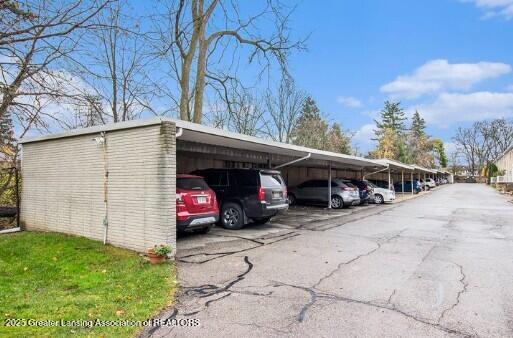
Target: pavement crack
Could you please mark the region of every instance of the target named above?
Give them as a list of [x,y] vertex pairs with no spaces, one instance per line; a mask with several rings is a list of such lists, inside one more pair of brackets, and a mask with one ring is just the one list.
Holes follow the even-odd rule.
[[463,269],[462,265],[456,263],[452,263],[459,267],[460,277],[459,281],[462,286],[461,290],[459,290],[456,296],[456,301],[449,307],[443,311],[438,319],[438,323],[440,323],[444,318],[446,314],[447,313],[452,310],[457,306],[458,306],[460,302],[460,298],[463,293],[467,292],[468,287],[468,283],[466,280],[466,276],[463,270]]
[[[419,323],[430,326],[446,333],[459,335],[465,337],[473,337],[474,335],[448,327],[442,325],[437,322],[432,322],[427,319],[414,315],[404,311],[392,304],[383,304],[350,298],[319,291],[312,287],[308,287],[278,282],[276,282],[276,286],[286,286],[302,290],[306,292],[310,295],[309,301],[304,304],[296,317],[296,321],[300,323],[304,321],[307,311],[319,300],[328,300],[349,303],[359,304],[385,310],[391,311],[413,320]],[[395,290],[389,298],[390,301],[395,292]]]
[[392,303],[392,299],[395,295],[397,291],[397,289],[394,289],[390,296],[389,296],[387,300],[387,304],[389,304],[393,306],[395,308],[394,304]]
[[204,307],[209,307],[211,303],[218,301],[227,297],[231,295],[233,293],[228,293],[218,298],[213,299],[208,301],[204,304],[206,306]]
[[351,259],[350,260],[339,263],[336,268],[326,275],[319,279],[320,280],[311,287],[315,288],[318,287],[323,281],[330,278],[344,266],[352,263],[364,257],[368,256],[372,254],[381,248],[382,245],[391,241],[399,237],[407,229],[403,229],[395,235],[391,237],[387,238],[382,242],[378,240],[376,243],[376,247],[373,249],[369,251],[362,254],[360,254]]
[[348,303],[353,303],[360,304],[373,307],[380,309],[392,311],[422,324],[428,325],[444,332],[452,334],[456,334],[465,337],[473,337],[473,335],[451,328],[441,325],[438,323],[432,322],[424,318],[422,318],[406,312],[394,306],[384,305],[368,301],[359,300],[326,293],[320,293],[317,295],[319,299],[327,299],[340,301]]
[[[231,255],[249,251],[258,248],[276,243],[296,237],[302,235],[294,232],[290,232],[288,233],[279,235],[272,237],[264,238],[270,240],[277,238],[277,240],[266,242],[262,242],[241,237],[236,237],[238,238],[245,239],[255,243],[256,245],[243,249],[239,250],[219,252],[209,253],[201,252],[183,256],[180,257],[176,260],[183,263],[194,264],[202,264],[221,258]],[[211,258],[199,261],[186,260],[189,258],[199,257],[202,256],[216,256]]]
[[232,280],[225,285],[221,286],[211,284],[207,284],[199,286],[193,287],[184,287],[185,291],[184,292],[185,295],[190,296],[201,298],[205,298],[230,290],[231,287],[243,280],[248,273],[252,270],[254,265],[249,260],[248,256],[244,256],[244,261],[247,266],[246,270],[238,275]]

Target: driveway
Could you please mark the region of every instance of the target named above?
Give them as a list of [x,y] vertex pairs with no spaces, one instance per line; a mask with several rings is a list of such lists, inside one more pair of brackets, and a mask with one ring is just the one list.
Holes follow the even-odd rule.
[[[143,336],[236,336],[253,337],[286,335],[314,337],[343,336],[513,336],[513,205],[491,188],[477,184],[457,184],[447,186],[415,199],[390,206],[372,207],[357,214],[319,221],[317,226],[303,226],[300,218],[297,226],[286,224],[267,225],[262,236],[254,235],[255,229],[242,231],[221,231],[208,238],[219,238],[196,246],[187,246],[187,239],[179,243],[178,268],[181,287],[176,308],[162,314],[160,318],[197,319],[201,325],[193,327],[161,327],[146,331]],[[233,236],[230,240],[222,236]]]

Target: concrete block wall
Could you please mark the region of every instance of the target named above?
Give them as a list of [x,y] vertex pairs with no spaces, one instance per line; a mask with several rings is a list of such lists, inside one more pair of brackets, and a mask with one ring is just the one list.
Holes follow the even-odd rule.
[[[125,129],[105,130],[108,174],[108,222],[107,243],[117,246],[142,252],[156,244],[166,243],[176,249],[175,179],[176,175],[175,126],[173,122],[160,122]],[[31,142],[23,144],[21,211],[22,225],[28,230],[38,230],[53,231],[82,236],[101,241],[104,235],[104,148],[96,144],[92,139],[100,136],[100,130],[96,127],[94,133],[83,133],[79,135]]]

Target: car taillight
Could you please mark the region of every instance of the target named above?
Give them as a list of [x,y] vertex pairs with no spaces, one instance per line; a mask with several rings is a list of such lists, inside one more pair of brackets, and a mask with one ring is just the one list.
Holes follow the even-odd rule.
[[346,191],[354,191],[354,189],[349,187],[344,187],[343,190]]
[[215,207],[216,209],[218,206],[217,200],[215,194],[216,193],[213,193],[212,190],[209,194],[211,199],[211,205]]
[[284,198],[287,198],[288,194],[288,192],[287,187],[284,187],[283,194],[284,194]]
[[264,201],[265,199],[265,189],[262,187],[261,186],[258,190],[257,195],[257,200],[260,201]]

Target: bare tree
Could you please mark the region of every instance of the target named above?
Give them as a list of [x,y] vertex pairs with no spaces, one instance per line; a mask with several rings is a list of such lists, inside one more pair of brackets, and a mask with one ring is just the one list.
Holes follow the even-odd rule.
[[52,67],[59,61],[68,56],[76,47],[80,32],[95,25],[91,20],[104,9],[111,0],[99,1],[81,1],[67,2],[48,0],[31,0],[22,2],[7,0],[2,0],[0,6],[0,117],[9,112],[13,116],[33,124],[42,122],[37,114],[42,100],[48,101],[66,97],[66,93],[62,91],[64,81],[69,79],[66,75]]
[[86,114],[90,117],[84,120],[87,124],[94,123],[119,122],[139,118],[144,111],[150,111],[157,114],[153,106],[153,100],[156,96],[156,88],[150,78],[150,71],[155,60],[149,51],[147,34],[142,31],[140,21],[130,11],[130,6],[126,1],[120,0],[107,5],[106,10],[96,17],[97,28],[89,30],[84,36],[81,42],[81,49],[70,63],[69,71],[81,79],[85,84],[82,88],[83,99],[82,106],[77,108],[79,114]]
[[[223,0],[195,0],[189,1],[177,0],[168,3],[167,12],[156,21],[162,23],[158,26],[159,54],[167,60],[170,67],[167,75],[177,81],[179,97],[175,96],[172,89],[167,90],[168,95],[177,105],[180,119],[201,123],[203,115],[203,105],[206,87],[226,81],[231,70],[238,68],[241,56],[248,56],[248,64],[259,63],[262,72],[276,62],[280,67],[285,68],[288,54],[291,50],[303,48],[303,44],[292,40],[288,31],[289,16],[291,12],[277,0],[267,0],[260,2],[264,6],[245,16],[237,1]],[[274,23],[274,29],[262,29],[262,24]],[[243,52],[240,47],[247,47]]]
[[262,128],[264,111],[262,107],[262,104],[258,96],[252,94],[247,91],[243,91],[242,93],[234,92],[235,97],[230,106],[230,118],[229,122],[230,130],[240,133],[253,136],[257,136],[260,132]]
[[477,128],[465,128],[459,127],[456,132],[455,136],[453,137],[453,141],[455,142],[458,152],[462,153],[465,157],[467,162],[467,167],[468,171],[474,175],[479,168],[480,163],[479,159],[482,146]]
[[291,138],[294,130],[297,126],[302,111],[303,105],[307,96],[305,92],[297,89],[292,79],[288,76],[284,76],[281,81],[276,93],[272,93],[269,89],[265,96],[266,107],[269,114],[269,119],[266,130],[267,135],[277,141],[291,143]]
[[459,151],[465,155],[467,162],[469,171],[475,173],[496,160],[513,142],[513,123],[503,119],[497,119],[495,120],[475,122],[470,128],[458,128],[454,140]]

